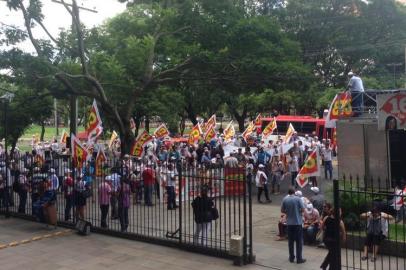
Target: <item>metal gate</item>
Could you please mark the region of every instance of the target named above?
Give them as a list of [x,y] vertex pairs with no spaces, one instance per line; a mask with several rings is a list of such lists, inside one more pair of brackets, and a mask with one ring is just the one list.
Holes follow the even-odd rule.
[[[346,178],[344,175],[343,179],[334,183],[334,198],[335,206],[341,208],[342,216],[346,229],[346,233],[347,237],[346,241],[341,243],[341,254],[337,254],[338,260],[341,264],[341,269],[406,269],[406,219],[404,202],[406,194],[402,191],[405,183],[401,181],[395,182],[380,179],[352,177]],[[383,223],[379,222],[381,230],[380,234],[369,239],[368,224],[374,224],[368,221],[368,216],[372,215],[371,211],[376,211],[376,218],[380,219]],[[367,248],[367,254],[364,253],[365,246],[370,241],[379,246],[376,258],[373,253],[373,244]],[[370,225],[371,231],[374,225]]]
[[[39,202],[44,199],[44,194],[53,191],[52,177],[54,173],[59,178],[59,187],[55,190],[56,198],[55,202],[58,224],[72,228],[80,217],[91,223],[93,231],[131,239],[139,240],[177,247],[200,253],[229,258],[244,263],[251,263],[253,257],[252,242],[251,188],[245,170],[241,168],[226,168],[209,164],[205,166],[189,164],[183,161],[176,161],[161,163],[152,160],[120,159],[108,157],[104,160],[91,160],[84,169],[79,170],[73,167],[69,156],[59,156],[53,155],[42,157],[27,154],[13,156],[9,166],[9,173],[5,173],[5,166],[0,168],[5,180],[4,188],[0,190],[0,212],[10,215],[40,220],[37,209]],[[209,222],[201,222],[196,215],[198,208],[192,206],[201,196],[202,189],[207,190],[209,200],[217,210],[218,218]],[[242,236],[239,244],[243,246],[242,250],[231,252],[233,248],[230,240],[232,236]],[[16,179],[20,179],[19,186],[14,185]],[[26,174],[25,179],[18,176]]]

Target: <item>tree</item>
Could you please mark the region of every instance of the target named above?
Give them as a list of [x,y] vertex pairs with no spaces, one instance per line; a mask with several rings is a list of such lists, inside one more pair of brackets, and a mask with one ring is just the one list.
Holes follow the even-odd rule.
[[[5,90],[7,90],[15,95],[11,102],[3,100],[2,103],[2,108],[0,111],[0,135],[3,139],[7,135],[7,140],[10,142],[11,148],[11,152],[13,152],[19,139],[30,126],[34,122],[47,118],[52,114],[52,98],[48,95],[37,95],[36,91],[26,88],[20,88],[14,85],[9,84],[2,82],[4,83],[0,83],[0,88],[2,91],[1,95],[3,95]],[[7,122],[7,134],[4,132],[6,132],[5,125]]]

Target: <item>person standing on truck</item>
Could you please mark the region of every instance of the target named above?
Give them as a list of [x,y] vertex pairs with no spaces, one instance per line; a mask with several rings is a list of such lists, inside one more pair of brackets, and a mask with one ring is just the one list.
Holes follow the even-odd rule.
[[362,79],[354,73],[349,71],[348,75],[350,79],[346,89],[348,90],[351,95],[352,101],[351,105],[352,105],[353,116],[358,116],[362,113],[363,101],[363,95],[364,89]]

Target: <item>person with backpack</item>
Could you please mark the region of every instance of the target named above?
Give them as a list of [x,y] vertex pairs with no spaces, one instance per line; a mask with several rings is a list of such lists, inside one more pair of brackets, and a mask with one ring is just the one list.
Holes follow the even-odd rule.
[[268,178],[264,171],[265,166],[263,164],[259,164],[257,173],[256,174],[255,180],[258,191],[257,197],[258,203],[262,203],[261,198],[262,192],[266,193],[265,194],[266,201],[270,203],[273,201],[269,198],[268,183]]
[[377,257],[378,250],[381,243],[388,235],[388,227],[389,229],[388,220],[395,220],[392,216],[380,211],[377,207],[374,207],[371,212],[363,213],[360,216],[361,219],[366,219],[367,223],[366,234],[367,232],[366,240],[364,246],[364,252],[361,260],[368,260],[368,247],[372,247],[372,251],[373,255],[370,262],[375,262]]

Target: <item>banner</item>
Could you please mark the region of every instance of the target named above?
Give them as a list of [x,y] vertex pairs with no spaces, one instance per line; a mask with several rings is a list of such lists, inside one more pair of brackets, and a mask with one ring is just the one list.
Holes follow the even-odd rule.
[[341,92],[343,93],[338,93],[334,98],[330,106],[325,122],[325,127],[328,128],[335,128],[336,126],[336,121],[341,117],[351,117],[352,115],[352,108],[351,103],[352,99],[351,98],[351,94],[347,92]]
[[72,155],[72,159],[76,168],[82,168],[85,164],[87,160],[90,156],[87,149],[83,146],[74,134],[71,134],[71,145]]
[[99,111],[97,107],[97,103],[95,99],[94,98],[93,103],[90,112],[87,119],[86,126],[86,131],[88,135],[88,139],[90,142],[90,140],[94,139],[94,133],[97,127],[101,126],[102,124],[102,122],[100,116]]
[[134,142],[134,143],[131,149],[131,155],[138,157],[142,157],[144,146],[148,143],[153,140],[153,138],[148,132],[144,130],[137,138]]
[[255,127],[261,127],[262,125],[262,118],[261,114],[258,114],[258,115],[255,120],[255,122],[254,120]]
[[68,134],[65,130],[63,130],[61,135],[60,142],[62,144],[66,144],[67,140]]
[[100,147],[99,149],[96,157],[95,164],[95,175],[99,177],[104,175],[103,169],[104,163],[105,163],[107,159],[105,154],[103,150]]
[[224,195],[243,195],[244,193],[244,185],[247,183],[244,181],[246,172],[244,168],[225,168],[224,170],[225,182],[224,191]]
[[226,142],[226,143],[231,141],[231,140],[235,135],[235,130],[234,128],[233,121],[230,121],[230,122],[226,128],[225,128],[223,132],[224,138],[224,142]]
[[97,140],[97,138],[101,135],[103,131],[103,127],[101,125],[99,126],[98,126],[88,134],[88,143],[89,145],[93,145]]
[[251,134],[252,134],[255,129],[255,125],[253,121],[251,121],[246,129],[242,134],[242,138],[243,137],[246,142],[248,138]]
[[209,142],[213,139],[216,138],[216,134],[215,130],[213,126],[209,126],[211,127],[206,131],[206,133],[204,137],[205,142]]
[[378,122],[378,130],[385,130],[406,129],[406,91],[401,91],[397,93],[377,95]]
[[200,125],[198,124],[194,126],[189,135],[188,143],[190,144],[194,144],[197,140],[198,141],[202,133],[200,127]]
[[265,138],[266,138],[273,133],[276,128],[277,130],[277,124],[275,116],[272,121],[266,126],[262,132],[262,136]]
[[167,136],[169,136],[169,132],[165,125],[166,124],[162,124],[155,130],[154,135],[157,139],[163,138]]
[[215,130],[216,126],[216,116],[214,113],[208,120],[205,125],[205,129],[206,131],[210,129],[210,127],[213,127]]
[[307,157],[303,166],[300,170],[296,178],[296,181],[298,185],[302,188],[306,186],[308,182],[308,177],[315,176],[320,176],[321,171],[320,169],[319,154],[318,149],[316,149]]
[[283,143],[288,144],[290,143],[293,135],[296,132],[292,124],[290,123],[285,136],[283,142]]
[[118,134],[113,130],[112,135],[111,133],[111,138],[110,138],[108,146],[110,150],[111,149],[114,142],[118,137]]

